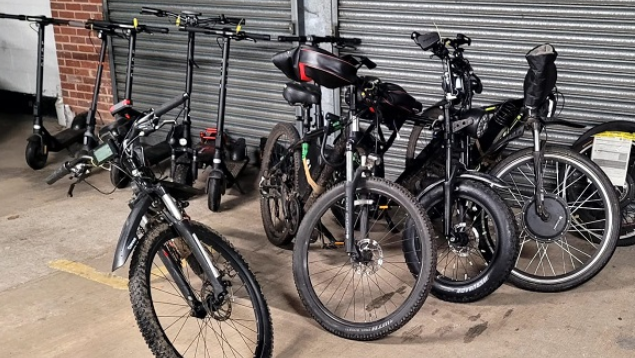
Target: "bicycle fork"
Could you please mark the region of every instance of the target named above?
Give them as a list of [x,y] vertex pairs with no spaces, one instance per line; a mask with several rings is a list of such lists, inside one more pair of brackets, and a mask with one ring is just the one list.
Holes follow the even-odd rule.
[[[213,295],[212,299],[211,306],[217,305],[222,303],[227,293],[227,291],[221,280],[221,274],[213,263],[189,222],[189,218],[185,217],[177,206],[175,201],[162,187],[158,193],[166,208],[166,216],[171,224],[188,246],[189,249],[201,268],[205,278],[212,286]],[[191,287],[183,276],[179,263],[178,264],[164,247],[164,254],[159,256],[161,260],[170,274],[173,278],[182,295],[187,298],[188,305],[198,313],[200,310],[200,302],[196,302],[196,296]]]

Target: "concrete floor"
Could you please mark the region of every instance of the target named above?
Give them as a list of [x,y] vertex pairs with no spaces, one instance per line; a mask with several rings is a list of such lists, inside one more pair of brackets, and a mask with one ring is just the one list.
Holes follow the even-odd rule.
[[[249,263],[266,295],[274,323],[275,357],[413,357],[417,356],[444,357],[635,357],[635,315],[633,306],[635,294],[635,248],[619,248],[609,265],[591,282],[570,292],[555,294],[542,294],[527,292],[506,285],[485,300],[467,305],[449,304],[430,297],[418,315],[405,327],[383,340],[366,343],[347,341],[328,334],[308,317],[298,298],[291,275],[291,252],[274,247],[266,240],[261,225],[257,198],[252,184],[250,196],[223,196],[223,212],[214,214],[207,210],[205,197],[193,200],[188,211],[191,217],[215,228],[231,240]],[[86,185],[77,186],[73,199],[66,196],[68,187],[64,180],[48,187],[43,179],[64,160],[67,153],[51,154],[47,168],[34,172],[24,162],[23,153],[30,127],[30,116],[0,115],[0,323],[0,357],[148,357],[152,356],[136,326],[126,290],[119,289],[52,268],[50,262],[57,260],[72,260],[102,273],[108,273],[119,232],[128,213],[127,202],[131,193],[124,189],[107,196],[102,195]],[[110,191],[107,173],[100,173],[89,180],[103,190]],[[127,277],[127,266],[113,273],[119,277]]]

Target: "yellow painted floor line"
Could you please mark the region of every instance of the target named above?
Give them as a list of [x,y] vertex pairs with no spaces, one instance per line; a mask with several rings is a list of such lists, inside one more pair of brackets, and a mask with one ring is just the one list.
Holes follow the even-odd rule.
[[57,260],[49,262],[49,267],[53,268],[53,269],[69,273],[85,278],[92,281],[106,285],[119,290],[128,290],[128,280],[122,277],[107,273],[103,273],[98,271],[92,267],[81,263],[67,260]]

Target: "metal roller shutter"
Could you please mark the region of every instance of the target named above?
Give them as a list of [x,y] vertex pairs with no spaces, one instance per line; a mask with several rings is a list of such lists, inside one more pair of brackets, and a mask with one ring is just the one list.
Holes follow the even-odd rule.
[[[205,15],[223,14],[233,17],[242,17],[247,19],[243,31],[280,35],[288,35],[294,32],[292,17],[292,6],[290,0],[264,0],[218,1],[188,0],[177,3],[165,0],[108,0],[107,4],[109,19],[113,21],[128,22],[135,17],[145,24],[170,27],[170,34],[140,34],[137,39],[132,98],[136,108],[143,109],[157,106],[166,100],[184,91],[187,47],[187,34],[178,30],[165,19],[139,14],[142,6],[154,7],[174,11],[187,10],[201,12]],[[285,102],[281,94],[286,78],[270,61],[272,55],[287,48],[288,44],[260,41],[256,43],[248,41],[232,41],[228,73],[228,88],[225,127],[232,137],[245,137],[252,153],[260,138],[265,137],[277,122],[294,120],[294,109]],[[199,130],[216,125],[216,121],[221,61],[221,52],[214,37],[201,34],[196,34],[195,61],[199,68],[194,69],[192,104],[193,135],[197,136]],[[127,53],[127,40],[116,38],[113,42],[117,85],[120,98],[123,98]]]
[[[635,1],[602,1],[586,0],[566,1],[536,0],[478,1],[474,0],[430,1],[338,0],[338,23],[340,36],[362,37],[363,45],[357,50],[379,64],[371,73],[387,81],[398,83],[426,105],[431,105],[442,97],[440,84],[441,66],[439,59],[431,59],[410,40],[410,32],[440,31],[442,37],[451,37],[460,32],[472,38],[472,46],[467,48],[465,54],[482,80],[484,88],[483,94],[476,96],[474,105],[484,105],[509,98],[522,97],[523,81],[527,68],[524,54],[536,45],[546,42],[553,44],[558,52],[558,88],[565,96],[565,106],[559,116],[588,126],[612,120],[632,120],[635,110]],[[558,126],[548,129],[549,140],[560,143],[571,143],[583,131]],[[393,175],[402,168],[406,141],[402,140],[389,153],[387,160]],[[401,137],[407,139],[409,128],[403,128]]]

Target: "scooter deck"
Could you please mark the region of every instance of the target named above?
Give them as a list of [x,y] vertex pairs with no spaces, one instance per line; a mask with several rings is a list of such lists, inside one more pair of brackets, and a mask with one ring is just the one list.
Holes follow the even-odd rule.
[[145,148],[144,150],[146,159],[150,165],[154,165],[159,163],[169,158],[171,154],[171,148],[170,144],[165,141],[163,141],[153,145]]
[[238,177],[244,169],[248,163],[247,159],[243,161],[237,161],[225,160],[225,164],[227,168],[234,178],[238,178]]
[[51,137],[51,142],[49,146],[48,150],[54,152],[58,152],[67,148],[71,145],[75,143],[82,143],[85,131],[86,130],[82,128],[78,129],[71,128],[67,128],[56,134]]

